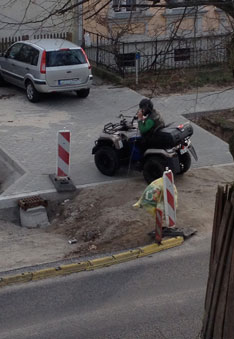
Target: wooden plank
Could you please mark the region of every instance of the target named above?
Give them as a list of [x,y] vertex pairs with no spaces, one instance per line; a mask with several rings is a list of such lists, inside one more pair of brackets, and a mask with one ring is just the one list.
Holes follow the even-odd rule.
[[207,322],[209,318],[208,311],[209,313],[209,307],[211,298],[212,286],[212,274],[211,274],[214,258],[215,249],[217,240],[218,232],[219,226],[220,228],[221,212],[222,200],[223,198],[224,190],[223,186],[218,186],[216,194],[215,208],[214,212],[213,227],[211,243],[211,247],[209,265],[209,272],[206,291],[205,302],[205,313],[203,321],[203,326],[204,332],[207,327]]
[[224,196],[224,190],[223,186],[218,186],[217,192],[216,195],[215,209],[214,213],[213,226],[212,236],[211,243],[210,264],[211,267],[214,257],[215,250],[218,234],[220,225],[222,217],[222,208]]
[[[234,222],[232,225],[233,230],[232,239],[232,240],[230,248],[230,258],[231,256],[230,270],[229,281],[227,295],[227,299],[226,306],[224,324],[223,335],[222,339],[228,339],[233,337],[234,335],[234,283]],[[233,201],[234,195],[232,192],[232,204],[234,203]]]
[[202,330],[204,334],[204,338],[209,338],[206,334],[208,330],[211,331],[212,316],[213,318],[214,316],[213,312],[212,314],[212,309],[214,302],[214,294],[217,288],[216,286],[216,282],[218,271],[218,267],[220,255],[222,251],[222,245],[224,242],[226,234],[226,231],[225,226],[228,224],[232,208],[231,202],[227,201],[226,202],[218,236],[215,246],[215,251],[213,260],[212,264],[210,268],[208,283],[207,287],[207,291],[205,307],[205,312],[204,317],[203,328]]
[[221,207],[223,196],[224,189],[223,186],[218,186],[216,194],[215,206],[213,224],[210,255],[209,266],[209,272],[206,291],[205,302],[205,311],[203,319],[203,325],[202,332],[205,333],[207,327],[207,323],[209,319],[209,313],[210,301],[212,297],[212,275],[211,273],[213,264],[215,249],[216,244],[219,225],[219,221],[217,221],[222,219],[220,218],[221,212]]
[[[218,300],[220,294],[223,278],[224,273],[224,269],[228,254],[231,240],[232,231],[232,227],[234,220],[234,210],[231,205],[230,201],[226,201],[226,206],[224,212],[224,216],[221,224],[222,228],[221,229],[222,237],[220,236],[217,243],[217,252],[215,256],[214,264],[213,277],[212,295],[212,299],[210,301],[209,314],[209,318],[207,323],[206,334],[207,339],[213,338],[214,332],[214,327],[216,314],[217,310]],[[231,211],[231,217],[230,214],[230,209]],[[228,225],[228,227],[224,226]]]
[[233,321],[234,313],[234,246],[232,249],[232,254],[231,269],[229,281],[228,291],[226,309],[225,313],[224,328],[223,335],[223,339],[226,339],[233,338],[234,332],[234,319]]
[[[229,247],[223,252],[226,252],[226,256],[224,258],[223,266],[223,270],[220,286],[220,291],[218,295],[217,296],[217,303],[216,314],[214,322],[214,332],[213,339],[218,339],[223,338],[224,326],[228,295],[229,285],[230,274],[231,270],[232,254],[234,247],[234,239],[233,220],[230,219],[229,226],[228,224],[229,231],[228,229],[227,233],[230,234],[230,238]],[[234,299],[234,292],[232,296]],[[220,266],[222,265],[220,261]],[[220,269],[221,271],[222,267],[220,267]]]

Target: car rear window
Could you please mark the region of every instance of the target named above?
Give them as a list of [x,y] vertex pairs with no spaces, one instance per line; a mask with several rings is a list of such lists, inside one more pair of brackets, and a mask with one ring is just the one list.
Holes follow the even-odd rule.
[[87,62],[83,53],[81,49],[61,49],[63,50],[54,51],[50,51],[46,52],[46,67],[53,67],[71,65],[75,65],[87,63]]

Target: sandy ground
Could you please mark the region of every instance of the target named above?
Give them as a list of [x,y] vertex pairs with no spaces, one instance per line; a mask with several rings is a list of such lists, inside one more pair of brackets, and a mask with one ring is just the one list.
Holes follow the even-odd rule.
[[[145,245],[154,241],[147,234],[154,229],[154,218],[142,209],[137,209],[132,206],[140,197],[147,185],[141,176],[140,177],[123,181],[119,181],[112,184],[102,184],[81,190],[73,201],[69,200],[64,202],[59,206],[54,219],[49,227],[45,229],[27,229],[4,221],[0,222],[0,271],[34,265],[74,257],[80,258],[100,253],[108,253]],[[197,229],[198,235],[212,231],[215,197],[218,185],[223,185],[234,181],[234,165],[226,165],[189,170],[185,175],[175,177],[175,182],[178,192],[177,227],[191,227]],[[76,243],[71,245],[67,242],[71,239],[77,239]]]

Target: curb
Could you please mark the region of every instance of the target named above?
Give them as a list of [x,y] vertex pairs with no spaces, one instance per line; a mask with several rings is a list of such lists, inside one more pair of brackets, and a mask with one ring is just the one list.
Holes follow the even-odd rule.
[[184,241],[184,237],[176,237],[163,240],[161,244],[153,244],[142,247],[124,252],[119,253],[111,256],[103,257],[91,260],[65,265],[61,265],[57,267],[53,267],[30,272],[26,272],[19,274],[14,275],[0,278],[0,288],[10,285],[32,281],[40,280],[59,276],[63,276],[84,271],[89,271],[125,262],[143,257],[171,248],[181,245]]

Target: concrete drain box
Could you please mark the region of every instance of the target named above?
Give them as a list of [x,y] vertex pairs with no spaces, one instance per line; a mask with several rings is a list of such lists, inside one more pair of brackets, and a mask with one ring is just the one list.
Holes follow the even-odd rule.
[[47,203],[47,201],[43,199],[39,196],[34,196],[30,197],[19,200],[18,204],[20,208],[20,218],[21,226],[24,227],[30,228],[43,227],[47,227],[49,224],[49,222],[46,209]]

